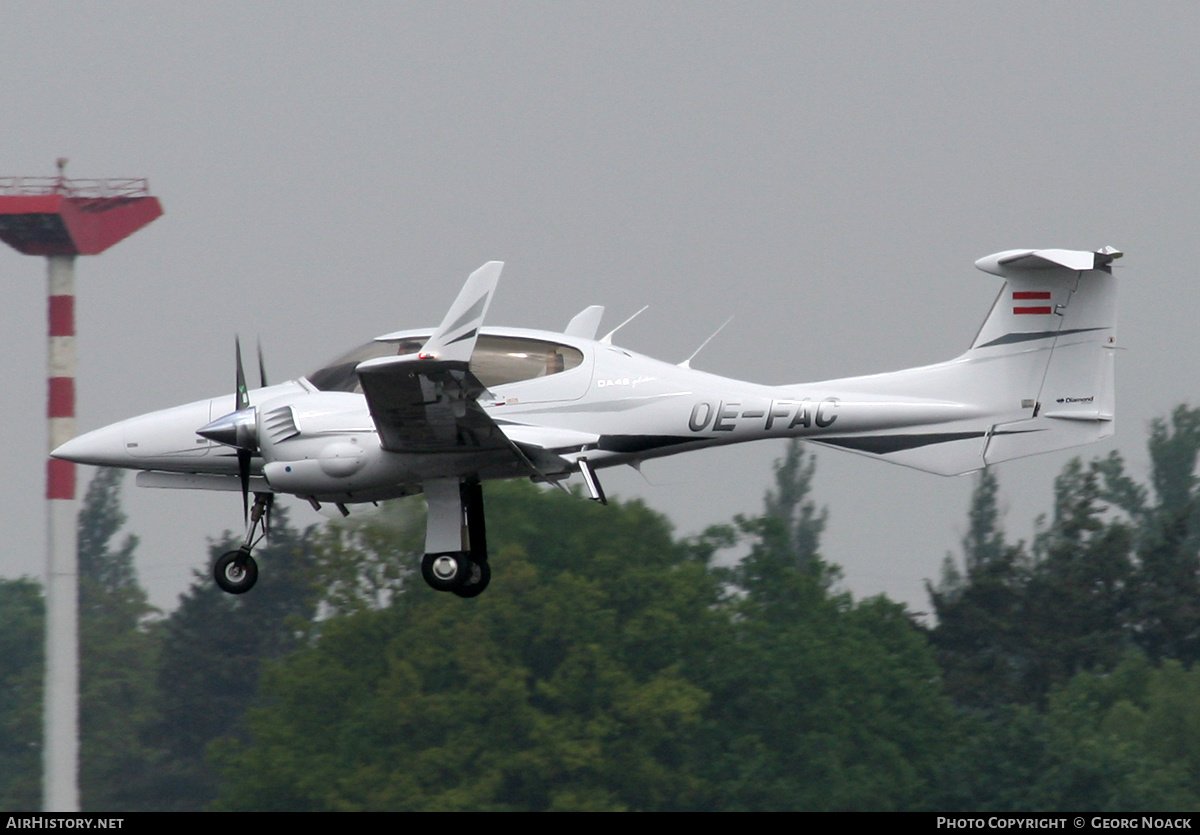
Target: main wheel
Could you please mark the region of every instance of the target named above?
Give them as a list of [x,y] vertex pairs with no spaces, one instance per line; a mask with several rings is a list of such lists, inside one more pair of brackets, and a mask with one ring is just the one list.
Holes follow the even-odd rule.
[[421,565],[422,575],[429,586],[438,591],[455,591],[466,579],[470,573],[471,562],[465,552],[444,552],[440,553],[427,553],[423,556]]
[[491,573],[488,562],[477,563],[471,560],[469,571],[462,584],[453,590],[453,593],[462,598],[474,598],[483,592],[489,585]]
[[218,586],[224,591],[231,594],[242,594],[249,591],[256,583],[258,574],[257,563],[248,551],[236,550],[225,553],[217,560],[214,566],[214,579]]

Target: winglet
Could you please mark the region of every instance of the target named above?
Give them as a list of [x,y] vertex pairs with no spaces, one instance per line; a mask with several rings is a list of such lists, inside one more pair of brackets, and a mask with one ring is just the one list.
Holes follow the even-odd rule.
[[447,360],[469,362],[484,318],[504,265],[501,261],[489,261],[472,273],[436,331],[423,346],[419,355]]

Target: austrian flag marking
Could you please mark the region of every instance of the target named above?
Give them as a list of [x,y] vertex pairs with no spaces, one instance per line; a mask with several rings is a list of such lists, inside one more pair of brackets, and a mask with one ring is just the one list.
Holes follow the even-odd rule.
[[[1013,302],[1030,301],[1050,301],[1051,295],[1050,291],[1013,291]],[[1041,306],[1031,306],[1015,305],[1012,312],[1017,315],[1046,315],[1052,313],[1052,309],[1049,305]]]

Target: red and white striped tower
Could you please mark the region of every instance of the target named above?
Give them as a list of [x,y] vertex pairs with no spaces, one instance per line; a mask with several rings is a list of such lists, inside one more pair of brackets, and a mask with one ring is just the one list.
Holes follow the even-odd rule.
[[[46,588],[46,612],[44,746],[44,808],[48,811],[80,809],[76,775],[78,758],[78,589],[76,464],[48,458],[46,489],[48,512]],[[75,384],[76,362],[74,312],[74,255],[52,255],[47,257],[49,328],[48,365],[48,405],[49,451],[75,437]]]
[[[49,329],[48,394],[49,450],[75,437],[75,375],[76,371],[74,265],[76,256],[98,254],[163,214],[158,199],[150,196],[145,179],[69,180],[62,177],[66,159],[59,159],[59,177],[0,177],[0,239],[22,253],[47,257]],[[47,465],[48,540],[45,582],[46,616],[43,765],[43,807],[48,812],[79,811],[78,770],[78,588],[76,464],[49,458]]]

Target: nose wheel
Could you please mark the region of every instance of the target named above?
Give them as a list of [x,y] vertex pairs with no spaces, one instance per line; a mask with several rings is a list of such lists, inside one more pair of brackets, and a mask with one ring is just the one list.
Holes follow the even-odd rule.
[[242,594],[250,590],[257,582],[258,570],[256,562],[250,553],[249,549],[239,549],[224,554],[216,562],[214,566],[214,579],[218,586],[224,591],[231,594]]
[[266,535],[269,525],[269,516],[274,497],[274,493],[256,493],[254,502],[249,515],[248,529],[243,544],[237,550],[226,552],[214,564],[213,573],[214,579],[219,588],[230,594],[244,594],[254,587],[258,577],[258,566],[252,555],[252,550]]

